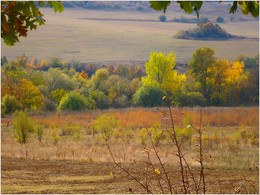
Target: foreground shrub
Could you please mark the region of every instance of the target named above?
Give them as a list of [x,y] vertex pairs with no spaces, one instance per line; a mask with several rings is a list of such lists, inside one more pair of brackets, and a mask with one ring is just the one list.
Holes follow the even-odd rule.
[[29,117],[27,116],[26,112],[20,111],[16,111],[14,114],[13,122],[13,126],[15,137],[19,143],[24,144],[26,143],[31,133],[33,133],[35,129],[34,130],[34,125],[31,121]]
[[115,128],[116,128],[118,124],[118,120],[113,116],[109,116],[105,114],[97,118],[97,119],[94,124],[94,128],[97,132],[101,134],[102,138],[106,141],[108,141],[111,137]]
[[50,129],[50,136],[51,140],[55,146],[56,145],[57,145],[60,139],[60,132],[61,132],[59,128],[57,128],[56,124],[52,123],[54,124],[51,124]]
[[80,126],[63,126],[61,129],[60,137],[61,136],[72,136],[73,140],[76,141],[80,141]]
[[34,123],[35,132],[37,136],[38,141],[41,142],[42,140],[43,135],[44,133],[43,129],[44,129],[43,125],[42,125],[38,123],[36,123],[35,125]]
[[2,113],[6,114],[10,114],[16,111],[16,110],[20,110],[21,108],[22,107],[20,103],[14,96],[7,95],[3,97],[2,104]]
[[84,96],[77,92],[71,92],[66,95],[66,96],[62,98],[59,105],[59,109],[64,110],[72,110],[76,111],[79,110],[83,110],[87,108],[88,107],[88,103],[86,98]]

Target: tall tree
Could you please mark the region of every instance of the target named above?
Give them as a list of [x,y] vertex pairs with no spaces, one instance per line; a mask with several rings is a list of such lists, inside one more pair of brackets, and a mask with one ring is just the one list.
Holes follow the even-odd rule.
[[143,77],[142,80],[145,86],[146,85],[153,85],[158,86],[167,91],[168,92],[174,93],[186,79],[186,77],[184,74],[180,75],[178,75],[177,71],[173,69],[176,63],[176,57],[175,53],[171,52],[166,56],[166,55],[162,53],[152,52],[151,51],[149,60],[145,65],[147,77]]
[[214,74],[213,67],[216,61],[215,50],[211,48],[207,47],[203,47],[205,48],[200,48],[198,49],[193,53],[191,61],[187,64],[189,65],[191,69],[191,73],[194,78],[199,84],[202,92],[207,101],[207,104],[210,104],[210,95],[212,91],[211,88],[212,83],[211,82],[211,78],[212,78]]

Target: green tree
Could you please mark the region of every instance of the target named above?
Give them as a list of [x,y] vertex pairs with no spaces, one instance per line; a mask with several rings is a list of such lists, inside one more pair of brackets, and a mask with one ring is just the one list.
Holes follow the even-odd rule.
[[186,76],[184,74],[180,75],[178,75],[177,71],[173,69],[176,63],[176,55],[172,52],[167,55],[163,54],[164,53],[151,52],[149,61],[145,64],[147,77],[143,77],[142,80],[145,86],[146,85],[152,85],[160,87],[168,92],[174,93],[178,90],[182,83],[186,80]]
[[56,58],[52,58],[49,63],[49,66],[53,68],[58,68],[63,69],[64,67],[64,66],[63,62],[59,59],[55,57]]
[[3,97],[1,104],[2,108],[1,108],[2,110],[3,108],[2,113],[6,114],[10,114],[16,111],[16,110],[20,110],[22,107],[21,103],[13,96],[7,95]]
[[193,53],[191,61],[187,64],[189,65],[191,69],[191,73],[194,79],[199,83],[201,91],[206,99],[207,100],[207,104],[210,104],[210,95],[212,91],[212,84],[210,80],[214,74],[213,69],[213,67],[216,61],[215,50],[211,48],[207,47],[203,47],[205,48],[200,48],[198,49]]
[[109,73],[107,69],[99,69],[99,71],[98,69],[94,75],[92,75],[92,76],[90,80],[89,80],[87,84],[88,88],[92,91],[99,90],[106,94],[108,94],[109,88],[106,84],[107,78],[108,80]]
[[14,113],[14,117],[12,122],[13,130],[14,128],[15,137],[19,143],[24,144],[26,143],[31,133],[33,133],[35,129],[34,130],[34,125],[31,121],[29,117],[27,116],[26,112],[21,111],[17,111]]
[[109,116],[105,114],[98,117],[94,124],[94,129],[101,134],[102,138],[106,141],[108,141],[111,137],[113,134],[114,129],[118,126],[118,120],[113,116]]
[[46,72],[45,72],[44,76],[44,80],[45,84],[50,92],[57,89],[64,89],[65,91],[69,90],[69,79],[67,75],[62,73],[63,72],[59,69],[55,69],[51,68]]
[[163,98],[166,94],[165,91],[158,86],[154,85],[144,85],[136,91],[136,92],[133,96],[133,103],[134,105],[147,107],[162,106],[165,102],[164,103]]
[[89,99],[94,100],[95,104],[96,102],[96,107],[100,109],[105,109],[109,107],[109,101],[107,96],[101,91],[97,89],[98,90],[91,91],[89,94]]
[[59,105],[59,109],[64,110],[72,110],[76,111],[79,110],[83,110],[87,108],[88,106],[88,102],[86,98],[82,95],[77,92],[73,92],[75,91],[69,93],[64,97],[62,98]]

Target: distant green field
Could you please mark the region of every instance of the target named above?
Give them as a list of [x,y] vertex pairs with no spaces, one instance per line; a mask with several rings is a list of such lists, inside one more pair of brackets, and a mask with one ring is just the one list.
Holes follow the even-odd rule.
[[[234,59],[237,55],[242,54],[251,57],[256,55],[259,50],[259,46],[258,39],[231,40],[227,41],[201,41],[174,39],[173,36],[180,30],[184,30],[194,28],[197,24],[190,24],[166,22],[166,23],[156,21],[161,12],[133,12],[111,11],[101,11],[78,9],[72,9],[66,8],[62,14],[54,14],[52,9],[44,9],[46,24],[29,33],[28,38],[21,38],[21,41],[13,47],[8,47],[2,42],[2,56],[6,56],[9,60],[13,60],[24,53],[31,59],[35,57],[39,60],[45,59],[48,60],[53,57],[57,57],[67,62],[73,60],[79,60],[83,62],[102,63],[106,64],[112,62],[128,63],[132,61],[136,61],[145,62],[149,57],[150,51],[154,51],[167,53],[173,50],[177,55],[178,62],[187,62],[196,48],[207,46],[215,48],[217,57],[222,58]],[[246,36],[250,38],[258,38],[259,30],[259,25],[257,21],[239,22],[227,23],[220,25],[231,34]],[[179,13],[167,12],[166,15],[168,19],[181,16]],[[183,14],[186,18],[192,16]],[[112,19],[110,20],[99,20],[101,19]],[[118,21],[118,19],[123,19],[123,21]],[[155,20],[153,21],[144,21],[146,20]]]

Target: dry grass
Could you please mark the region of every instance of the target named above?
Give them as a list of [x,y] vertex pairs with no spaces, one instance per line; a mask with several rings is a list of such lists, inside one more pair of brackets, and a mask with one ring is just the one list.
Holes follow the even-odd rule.
[[[100,115],[105,113],[116,116],[120,123],[121,127],[117,129],[111,140],[110,146],[117,161],[129,163],[136,174],[141,174],[142,164],[147,158],[142,151],[146,148],[152,148],[148,141],[141,142],[140,128],[152,126],[155,120],[161,121],[162,113],[155,109],[131,108],[127,109],[98,111],[73,112],[59,113],[48,113],[40,114],[30,113],[32,119],[45,125],[44,135],[40,144],[35,134],[31,136],[25,146],[20,144],[14,139],[11,123],[12,117],[10,116],[2,119],[1,148],[2,166],[2,189],[2,193],[123,193],[127,193],[129,186],[133,189],[132,193],[144,193],[135,183],[128,183],[129,179],[120,173],[116,181],[108,177],[110,172],[115,170],[110,166],[106,166],[105,170],[101,167],[112,161],[105,144],[99,134],[92,135],[91,123]],[[232,193],[234,188],[243,180],[244,174],[256,183],[258,176],[259,150],[258,144],[259,142],[258,135],[255,143],[251,143],[251,137],[245,142],[239,136],[241,130],[259,135],[258,118],[258,107],[251,108],[203,108],[203,114],[204,126],[203,131],[209,138],[205,141],[205,167],[209,169],[206,174],[208,182],[212,186],[216,181],[216,177],[220,178],[225,193]],[[176,169],[177,156],[173,155],[176,151],[168,136],[164,136],[157,148],[162,161],[166,165]],[[54,144],[50,133],[52,124],[56,125],[58,129],[62,129],[64,125],[69,126],[80,126],[80,140],[74,142],[73,135],[59,136],[58,144]],[[198,149],[192,141],[183,142],[184,151],[188,151],[186,157],[191,167],[195,168],[199,166],[197,159]],[[184,108],[180,109],[174,108],[175,120],[178,125],[182,125],[182,118],[189,113],[196,124],[199,109]],[[82,172],[82,163],[92,167],[91,173]],[[26,170],[31,166],[35,167],[44,165],[44,171],[33,168]],[[209,193],[217,193],[216,186],[208,189]],[[152,161],[156,162],[156,156],[151,154]],[[56,164],[64,164],[60,167],[53,166],[52,162]],[[63,172],[69,168],[73,171]],[[252,191],[250,185],[246,190]],[[167,112],[166,107],[160,109]],[[176,171],[172,170],[172,178]],[[71,168],[70,161],[75,167]],[[10,159],[14,162],[9,163]],[[55,173],[50,175],[54,171]]]
[[[57,126],[70,125],[77,125],[82,127],[85,129],[89,129],[92,123],[96,118],[102,114],[106,113],[114,116],[120,121],[120,125],[124,127],[135,128],[145,127],[149,127],[153,125],[154,121],[162,122],[161,121],[163,114],[156,109],[158,108],[126,108],[128,109],[116,109],[92,111],[78,112],[65,112],[60,114],[52,113],[37,114],[33,113],[31,115],[32,119],[39,122],[48,127],[52,124],[56,124]],[[222,127],[227,126],[239,126],[242,124],[248,126],[259,126],[259,107],[226,107],[224,108],[210,107],[207,108],[203,108],[203,124],[205,125],[218,126]],[[193,123],[198,124],[199,118],[199,108],[174,108],[172,112],[176,115],[175,119],[176,125],[182,125],[182,118],[188,113],[190,114],[192,119]],[[8,122],[11,123],[11,116],[2,119],[2,123],[7,124]],[[159,108],[162,111],[167,112],[167,108]]]
[[[17,143],[12,133],[11,120],[10,116],[2,119],[2,156],[17,157],[28,157],[34,159],[73,159],[93,161],[104,162],[111,160],[104,143],[98,134],[92,136],[93,130],[91,124],[100,115],[106,113],[110,115],[114,115],[120,122],[120,128],[117,129],[112,140],[112,148],[117,158],[123,160],[125,155],[128,162],[138,161],[144,159],[141,152],[143,148],[139,130],[144,127],[151,127],[156,120],[161,122],[162,113],[155,109],[133,108],[127,109],[98,111],[72,112],[63,113],[58,115],[54,113],[36,114],[31,114],[32,119],[45,125],[43,141],[40,144],[35,136],[31,137],[28,143],[24,146]],[[255,132],[256,136],[258,132],[258,107],[247,108],[240,108],[203,108],[203,115],[204,131],[211,141],[208,146],[210,155],[215,157],[215,161],[209,158],[209,162],[212,166],[219,167],[235,167],[241,169],[248,167],[249,160],[258,161],[258,152],[259,148],[248,141],[245,145],[241,139],[237,137],[242,129],[248,132]],[[66,126],[80,126],[80,140],[76,143],[71,135],[63,136],[60,135],[57,145],[54,145],[50,132],[52,131],[49,127],[54,123],[59,130]],[[182,118],[189,112],[191,116],[194,124],[197,122],[199,109],[193,108],[179,109],[175,108],[174,112],[176,116],[175,121],[178,126],[182,125]],[[175,161],[175,157],[171,155],[172,153],[172,145],[166,135],[162,140],[160,145],[162,158],[165,162],[170,163]],[[186,149],[191,152],[191,163],[196,164],[193,154],[196,153],[196,148],[190,148],[190,144],[186,144]],[[8,129],[4,128],[9,120]],[[167,111],[166,107],[160,110]]]

